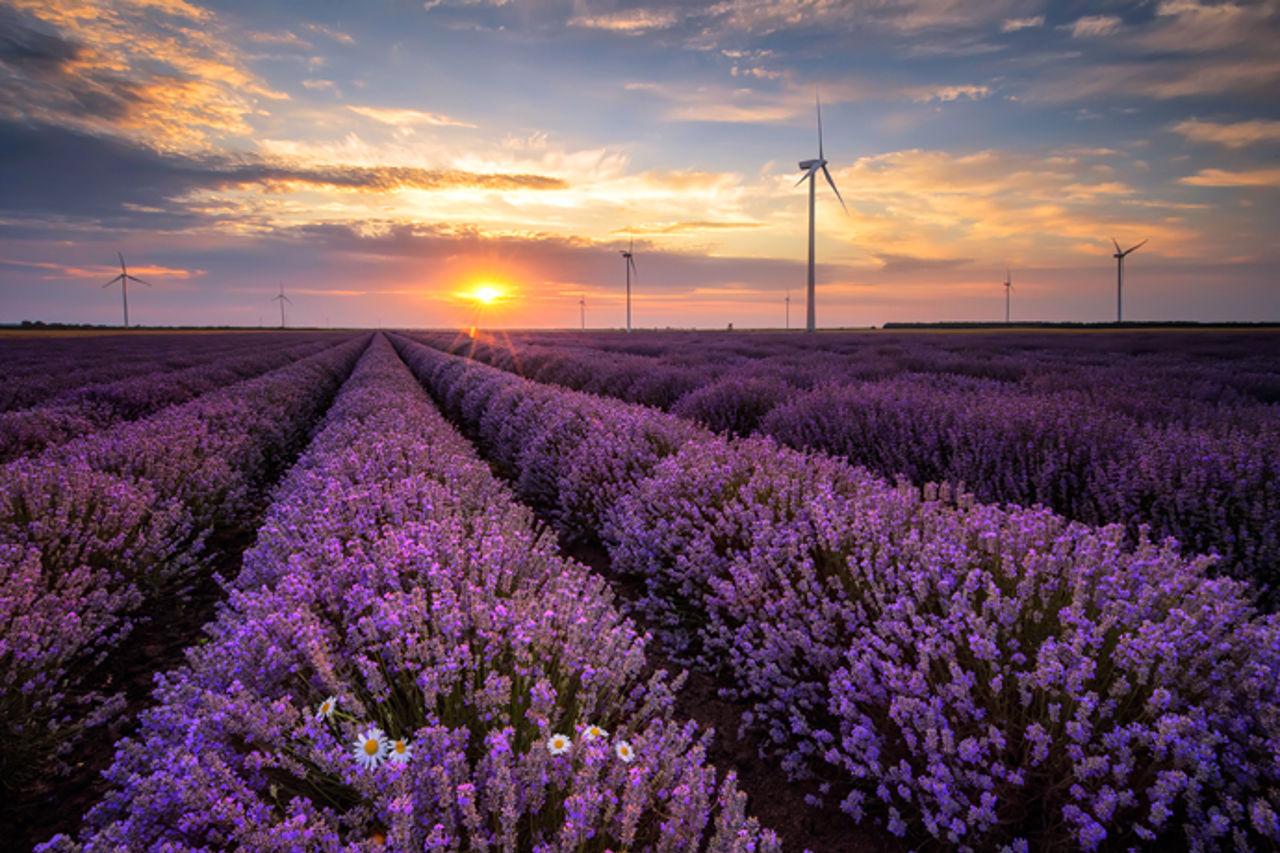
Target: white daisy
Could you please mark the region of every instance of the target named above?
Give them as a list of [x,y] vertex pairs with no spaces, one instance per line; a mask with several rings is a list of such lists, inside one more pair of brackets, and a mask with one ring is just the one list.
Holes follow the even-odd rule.
[[615,746],[615,752],[619,759],[626,763],[630,763],[635,758],[635,753],[631,745],[626,740],[620,740]]
[[583,737],[589,741],[594,741],[600,739],[604,739],[608,737],[608,732],[597,725],[592,724],[586,727],[583,732]]
[[387,761],[394,763],[401,764],[407,763],[412,756],[413,750],[412,744],[405,738],[398,738],[390,742],[388,749]]
[[353,746],[353,752],[358,762],[367,769],[374,769],[387,758],[390,745],[381,729],[374,727],[370,727],[359,735]]
[[571,744],[571,740],[566,736],[562,734],[553,734],[547,743],[547,749],[553,755],[560,755],[569,751]]
[[320,703],[316,715],[316,719],[331,719],[336,710],[338,700],[336,696],[330,696]]

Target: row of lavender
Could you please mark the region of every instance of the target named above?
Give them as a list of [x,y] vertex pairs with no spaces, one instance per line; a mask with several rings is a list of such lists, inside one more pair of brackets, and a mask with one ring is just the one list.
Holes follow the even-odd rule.
[[[160,372],[178,370],[214,361],[226,355],[270,344],[277,336],[258,333],[239,333],[202,334],[190,333],[162,334],[133,333],[126,335],[96,335],[0,339],[0,361],[4,366],[4,382],[0,384],[0,412],[38,405],[60,394],[98,384]],[[338,335],[289,334],[294,341],[315,340],[325,337],[337,342]]]
[[713,365],[742,366],[749,362],[768,365],[793,383],[808,386],[834,369],[846,379],[879,379],[909,373],[941,374],[1014,383],[1045,391],[1103,392],[1109,403],[1124,405],[1123,396],[1105,393],[1112,388],[1150,400],[1172,402],[1172,408],[1157,406],[1157,416],[1178,415],[1181,401],[1227,405],[1280,402],[1280,337],[1272,331],[1149,331],[1063,334],[1059,332],[905,333],[827,333],[817,336],[768,334],[678,333],[625,336],[607,333],[520,333],[510,336],[513,341],[559,349],[567,347],[605,350],[617,359],[664,370],[686,366],[702,371]]
[[1089,528],[1042,510],[1006,509],[888,484],[832,458],[799,453],[761,438],[725,439],[654,410],[546,386],[397,337],[400,352],[450,417],[470,432],[500,470],[515,476],[519,494],[547,511],[567,534],[601,536],[615,569],[644,579],[648,593],[644,606],[670,647],[733,683],[765,750],[779,757],[790,775],[816,779],[824,794],[856,818],[873,817],[894,833],[970,849],[1041,849],[1178,843],[1201,849],[1257,849],[1280,841],[1280,617],[1257,617],[1240,582],[1206,577],[1207,562],[1146,541],[1128,545],[1119,527]]
[[663,672],[646,679],[644,640],[615,609],[605,584],[565,558],[434,408],[385,339],[379,337],[367,351],[302,457],[282,483],[227,605],[185,667],[164,678],[138,735],[122,743],[109,776],[116,786],[88,818],[80,842],[57,838],[46,849],[153,849],[350,850],[382,843],[399,850],[771,850],[777,839],[743,814],[744,800],[730,775],[719,785],[694,727],[672,721],[672,687]]
[[335,338],[260,338],[254,344],[229,351],[220,349],[203,363],[175,370],[154,370],[140,375],[98,383],[56,395],[51,399],[33,407],[0,413],[0,462],[4,462],[103,428],[119,421],[132,420],[230,384],[259,375],[332,345]]
[[598,350],[520,345],[456,345],[453,340],[436,335],[425,339],[534,379],[659,406],[723,432],[768,434],[793,447],[829,452],[888,477],[905,477],[917,484],[942,481],[969,491],[983,501],[1047,506],[1068,517],[1091,524],[1124,523],[1135,537],[1143,525],[1157,538],[1175,537],[1187,553],[1219,554],[1221,571],[1255,581],[1269,610],[1280,604],[1280,416],[1275,405],[1252,400],[1206,401],[1175,395],[1176,382],[1166,374],[1164,392],[1123,384],[1106,391],[1106,378],[1092,391],[1067,387],[1048,388],[1052,372],[1047,366],[1017,384],[962,376],[909,373],[875,381],[851,380],[831,364],[805,375],[802,386],[769,358],[728,363],[715,360],[715,351],[686,353],[681,367],[649,359],[602,357]]
[[350,338],[310,357],[256,378],[3,466],[0,472],[0,743],[4,788],[12,792],[47,771],[63,769],[78,737],[87,729],[110,719],[120,710],[120,695],[102,693],[112,658],[148,607],[172,606],[204,566],[204,542],[209,530],[242,524],[255,509],[257,492],[294,449],[351,368],[368,338]]

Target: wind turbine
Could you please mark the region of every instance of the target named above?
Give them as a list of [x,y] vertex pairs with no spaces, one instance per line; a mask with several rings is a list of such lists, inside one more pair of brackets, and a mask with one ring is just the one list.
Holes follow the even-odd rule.
[[816,332],[816,305],[814,249],[815,243],[815,182],[817,174],[820,170],[847,214],[847,208],[827,168],[828,161],[824,158],[820,104],[820,99],[816,97],[819,149],[818,158],[802,161],[797,165],[805,173],[796,184],[797,187],[807,179],[809,183],[808,276],[807,281],[807,309],[806,332],[811,333]]
[[282,281],[280,284],[280,290],[278,296],[272,297],[272,301],[277,301],[280,303],[281,323],[280,328],[285,329],[285,303],[293,304],[284,293]]
[[580,310],[581,331],[585,331],[585,309],[586,305],[585,298],[585,294],[581,294],[579,302]]
[[1117,252],[1113,256],[1117,261],[1117,323],[1122,322],[1122,297],[1124,262],[1126,256],[1135,251],[1150,240],[1146,239],[1124,251],[1113,236],[1112,240]]
[[1005,323],[1010,324],[1010,296],[1012,288],[1011,275],[1009,270],[1007,269],[1004,284],[1006,300]]
[[626,330],[629,334],[632,330],[631,295],[631,286],[633,273],[638,281],[638,273],[634,259],[634,241],[633,238],[630,242],[628,250],[619,252],[625,258],[626,276]]
[[118,282],[121,284],[122,290],[123,312],[124,327],[128,329],[129,325],[127,294],[127,283],[131,281],[148,286],[152,284],[128,273],[122,254],[118,252],[118,256],[121,266],[121,273],[102,286],[104,288],[109,287]]
[[789,330],[789,315],[791,298],[790,295],[789,286],[786,291],[785,302],[785,330]]

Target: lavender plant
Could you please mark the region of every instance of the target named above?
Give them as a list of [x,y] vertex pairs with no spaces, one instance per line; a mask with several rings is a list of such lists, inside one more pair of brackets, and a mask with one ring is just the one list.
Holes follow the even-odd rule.
[[672,686],[662,673],[646,677],[643,638],[616,612],[605,582],[557,554],[556,547],[429,403],[388,344],[379,339],[366,354],[301,460],[282,483],[226,609],[183,669],[165,677],[138,736],[123,742],[109,775],[115,787],[89,817],[81,839],[56,838],[44,850],[229,846],[257,849],[352,849],[386,843],[395,849],[680,850],[772,850],[778,840],[746,816],[731,773],[718,781],[695,728],[672,721]]
[[33,458],[18,460],[0,468],[0,699],[4,727],[0,756],[5,790],[18,790],[38,775],[65,768],[64,760],[85,728],[111,719],[120,707],[117,691],[105,688],[104,662],[125,641],[145,604],[182,596],[202,564],[202,544],[209,529],[242,521],[252,513],[252,497],[272,471],[272,464],[308,428],[366,343],[353,339],[300,362],[147,418],[73,441]]
[[[1125,846],[1177,843],[1200,849],[1253,848],[1278,843],[1280,620],[1255,614],[1244,583],[1207,577],[1212,559],[1182,557],[1172,543],[1131,542],[1120,527],[1091,528],[1042,509],[1001,508],[933,487],[891,486],[833,459],[787,451],[765,440],[724,441],[694,432],[680,448],[631,480],[628,471],[595,486],[610,507],[601,530],[616,567],[645,577],[650,594],[645,607],[662,623],[666,640],[732,677],[769,749],[796,776],[811,776],[855,818],[880,820],[895,834],[967,849]],[[442,399],[463,399],[479,383],[500,383],[506,391],[486,398],[525,417],[525,431],[577,417],[586,433],[599,400],[503,378],[493,370],[399,340],[417,375]],[[481,405],[461,415],[490,424]],[[513,399],[521,390],[540,404],[519,407]]]

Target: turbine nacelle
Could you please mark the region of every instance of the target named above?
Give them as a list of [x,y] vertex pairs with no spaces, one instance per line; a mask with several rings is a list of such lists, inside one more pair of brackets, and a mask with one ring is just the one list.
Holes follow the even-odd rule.
[[812,159],[799,162],[798,166],[801,171],[812,172],[825,166],[829,162],[824,159],[818,158],[820,159]]

